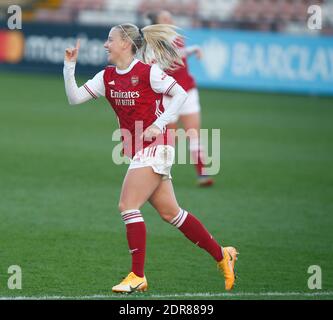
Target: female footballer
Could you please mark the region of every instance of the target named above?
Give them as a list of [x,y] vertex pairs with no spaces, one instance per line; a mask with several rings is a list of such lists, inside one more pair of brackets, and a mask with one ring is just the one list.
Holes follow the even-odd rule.
[[[147,290],[148,286],[144,271],[146,247],[146,227],[140,209],[147,200],[157,211],[163,220],[177,228],[192,242],[208,252],[217,263],[218,267],[224,275],[226,290],[232,290],[235,280],[234,267],[237,253],[234,247],[221,247],[196,217],[179,206],[174,193],[170,172],[174,157],[174,149],[168,137],[166,126],[177,113],[187,97],[186,91],[171,77],[164,73],[163,69],[172,69],[175,62],[181,63],[181,58],[171,39],[179,35],[171,25],[153,25],[140,29],[132,24],[121,24],[112,28],[104,46],[108,54],[108,61],[114,65],[98,73],[81,87],[77,86],[75,78],[75,67],[79,51],[79,40],[74,48],[68,48],[65,52],[64,73],[65,89],[70,104],[79,104],[93,98],[104,96],[116,113],[122,134],[124,154],[130,157],[131,161],[122,186],[119,204],[119,210],[126,227],[126,232],[129,249],[132,256],[132,269],[125,279],[112,288],[112,292],[125,293]],[[157,63],[152,66],[136,58],[139,53],[144,59],[146,50],[153,50]],[[164,110],[161,97],[168,93],[172,98],[168,109]]]
[[[201,124],[201,117],[200,112],[201,108],[199,99],[199,95],[195,80],[191,74],[190,74],[186,58],[194,53],[198,59],[201,59],[202,55],[201,49],[195,45],[186,48],[183,37],[174,38],[175,44],[179,49],[182,57],[183,65],[178,65],[175,70],[165,70],[165,72],[176,80],[178,84],[182,86],[189,96],[180,109],[177,115],[173,118],[167,128],[177,129],[177,120],[181,122],[185,130],[189,135],[189,146],[192,158],[194,162],[197,174],[197,181],[198,185],[204,187],[212,185],[214,181],[211,177],[205,174],[204,160],[205,154],[204,156],[205,151],[200,141],[199,133]],[[171,13],[165,10],[153,12],[147,15],[152,24],[166,24],[173,25],[174,23]],[[169,106],[172,98],[167,94],[163,99],[163,105],[166,110]]]

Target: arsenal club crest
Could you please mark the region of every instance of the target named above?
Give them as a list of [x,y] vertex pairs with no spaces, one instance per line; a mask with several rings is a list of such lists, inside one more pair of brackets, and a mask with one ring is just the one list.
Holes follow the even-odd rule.
[[134,87],[135,86],[139,83],[139,77],[137,76],[132,76],[131,79],[131,83]]

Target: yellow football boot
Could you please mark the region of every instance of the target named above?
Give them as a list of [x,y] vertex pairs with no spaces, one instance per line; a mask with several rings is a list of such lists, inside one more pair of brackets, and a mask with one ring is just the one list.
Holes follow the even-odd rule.
[[148,283],[147,282],[146,277],[141,277],[143,278],[137,276],[132,272],[128,274],[128,275],[121,283],[117,285],[112,288],[112,291],[118,293],[123,293],[142,292],[147,291],[148,287]]
[[233,247],[226,247],[224,248],[223,249],[223,257],[224,257],[221,261],[217,263],[218,269],[224,274],[225,282],[225,288],[226,290],[230,290],[234,287],[235,279],[235,273],[234,268],[238,253],[237,250]]

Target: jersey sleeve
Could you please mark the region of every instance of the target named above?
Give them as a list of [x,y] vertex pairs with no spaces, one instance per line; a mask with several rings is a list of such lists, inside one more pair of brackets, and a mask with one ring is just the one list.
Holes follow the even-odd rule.
[[167,95],[175,84],[177,83],[175,79],[172,77],[168,75],[163,71],[160,68],[157,64],[153,64],[150,71],[150,84],[152,89],[157,93],[161,93],[165,95]]
[[101,96],[105,96],[105,91],[104,78],[103,80],[104,74],[104,70],[103,70],[98,73],[91,79],[87,81],[84,85],[84,87],[92,97],[96,99]]

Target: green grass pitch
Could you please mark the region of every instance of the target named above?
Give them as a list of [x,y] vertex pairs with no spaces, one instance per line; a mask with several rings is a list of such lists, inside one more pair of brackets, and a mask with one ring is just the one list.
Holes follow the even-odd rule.
[[[142,208],[148,231],[147,244],[146,274],[150,288],[147,293],[125,296],[129,299],[333,299],[333,287],[333,98],[200,90],[203,109],[203,128],[221,128],[221,172],[215,177],[216,185],[210,189],[200,189],[195,186],[195,171],[192,165],[175,165],[172,172],[175,189],[180,205],[197,215],[221,244],[236,246],[240,252],[237,265],[238,279],[236,287],[230,294],[225,292],[223,279],[217,271],[215,262],[203,251],[192,244],[178,231],[161,220],[149,204]],[[71,108],[65,96],[62,76],[29,75],[2,73],[0,77],[1,96],[0,113],[0,297],[29,297],[116,298],[110,288],[129,272],[130,261],[123,223],[117,209],[120,187],[128,166],[116,166],[112,160],[112,147],[118,143],[111,141],[113,131],[117,126],[116,118],[104,98]],[[22,269],[22,290],[10,290],[7,286],[8,275],[7,270],[10,265],[19,265]],[[310,276],[307,272],[309,265],[320,265],[322,272],[322,290],[308,290],[307,281]]]

